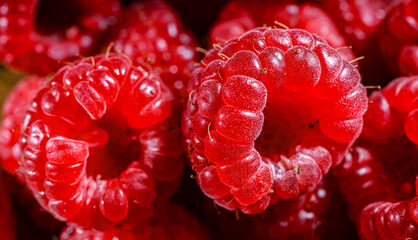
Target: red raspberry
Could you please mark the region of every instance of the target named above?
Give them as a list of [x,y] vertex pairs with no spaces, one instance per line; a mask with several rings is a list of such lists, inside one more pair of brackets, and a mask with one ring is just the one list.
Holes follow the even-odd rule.
[[77,61],[74,65],[61,68],[40,91],[34,99],[25,115],[21,128],[20,146],[23,151],[19,170],[26,179],[26,184],[40,204],[44,208],[59,220],[74,223],[86,228],[104,229],[120,225],[133,225],[150,216],[157,195],[166,198],[177,187],[182,168],[180,137],[179,128],[171,117],[171,104],[167,97],[171,93],[158,77],[151,74],[142,68],[134,67],[122,56],[110,53]]
[[[247,31],[255,27],[268,24],[272,24],[277,21],[291,28],[300,28],[312,33],[316,34],[325,40],[331,46],[335,48],[347,46],[346,41],[333,21],[321,7],[310,3],[300,4],[286,4],[274,2],[260,2],[254,1],[250,2],[244,1],[232,1],[224,8],[217,23],[213,27],[210,34],[211,39],[213,43],[224,42],[238,37]],[[351,60],[355,58],[353,52],[348,48],[339,50],[346,60]]]
[[358,232],[366,239],[418,239],[418,233],[418,164],[418,76],[412,77],[403,77],[396,79],[381,91],[375,92],[371,95],[369,109],[365,115],[365,123],[363,133],[351,151],[347,154],[344,164],[339,167],[337,174],[340,181],[340,187],[350,205],[352,218],[358,223]]
[[391,10],[386,18],[383,29],[384,30],[379,39],[382,56],[392,74],[399,76],[400,75],[417,75],[418,73],[418,0],[407,0],[398,5]]
[[363,115],[367,107],[367,95],[364,86],[360,84],[359,72],[349,63],[341,58],[340,54],[319,38],[303,30],[288,30],[264,28],[259,28],[250,31],[220,47],[210,50],[202,62],[203,66],[195,69],[190,82],[190,100],[184,113],[182,127],[191,158],[190,163],[197,173],[197,181],[203,192],[218,204],[228,209],[240,209],[245,213],[261,213],[271,203],[280,198],[285,199],[295,198],[300,192],[316,185],[329,168],[340,163],[347,148],[359,136],[363,122]]
[[14,68],[27,73],[44,75],[57,70],[63,61],[70,61],[76,58],[77,54],[88,55],[92,54],[100,50],[100,42],[110,27],[116,23],[116,16],[120,10],[120,5],[119,0],[95,0],[91,1],[77,0],[73,1],[35,0],[3,0],[0,4],[0,60]]
[[196,50],[197,44],[193,36],[183,28],[181,21],[174,10],[163,1],[159,0],[149,0],[147,1],[133,4],[123,14],[124,18],[116,31],[114,40],[115,49],[124,53],[134,60],[134,63],[144,66],[150,65],[161,77],[170,88],[175,95],[176,102],[184,101],[187,97],[186,88],[188,80],[197,60]]
[[75,226],[68,226],[61,232],[60,239],[63,240],[73,240],[96,239],[110,240],[114,239],[135,240],[193,240],[198,239],[207,240],[209,239],[208,234],[195,217],[191,215],[185,210],[179,206],[171,204],[167,212],[163,216],[153,219],[152,223],[130,230],[118,229],[116,228],[105,231],[93,231],[84,230]]
[[0,161],[3,168],[8,172],[14,175],[18,167],[18,160],[20,157],[20,151],[18,142],[20,133],[20,124],[23,120],[24,114],[30,102],[35,96],[38,91],[41,87],[44,81],[44,78],[34,77],[27,77],[21,80],[18,84],[10,93],[3,104],[2,109],[2,114],[3,118],[0,127]]
[[320,239],[355,239],[355,228],[352,232],[353,225],[348,219],[346,212],[346,206],[335,182],[335,178],[328,175],[325,181],[321,181],[314,189],[307,190],[295,199],[282,201],[273,206],[270,206],[263,214],[239,216],[238,222],[235,215],[219,211],[218,215],[214,216],[213,207],[209,203],[207,208],[209,213],[206,213],[205,217],[211,220],[215,234],[215,239],[237,239],[243,240],[260,239],[266,240],[281,239],[290,239],[294,240],[299,239],[309,240]]

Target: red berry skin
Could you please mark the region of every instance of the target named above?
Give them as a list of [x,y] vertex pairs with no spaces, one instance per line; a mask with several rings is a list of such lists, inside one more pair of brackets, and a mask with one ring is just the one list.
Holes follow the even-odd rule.
[[219,205],[231,210],[240,209],[245,213],[258,213],[264,211],[270,203],[270,198],[289,199],[297,197],[300,192],[316,185],[331,167],[340,164],[346,150],[358,136],[362,127],[362,117],[367,107],[367,98],[365,88],[360,83],[360,77],[357,70],[321,39],[303,30],[290,30],[263,28],[257,28],[210,51],[202,61],[202,66],[195,70],[189,83],[189,101],[183,116],[182,128],[190,158],[190,163],[197,173],[197,181],[203,192]]
[[122,52],[131,58],[136,65],[147,66],[151,66],[155,73],[159,74],[162,79],[171,90],[174,95],[175,102],[183,103],[187,97],[186,89],[188,80],[197,60],[197,53],[196,51],[197,43],[193,35],[184,28],[177,14],[166,2],[159,0],[149,0],[138,3],[132,4],[124,11],[122,20],[117,27],[115,31],[113,40],[115,49]]
[[418,45],[418,14],[416,11],[418,5],[418,1],[414,0],[409,0],[400,3],[391,9],[386,18],[380,34],[379,43],[382,57],[392,75],[397,76],[403,76],[418,75],[418,57],[417,53]]
[[43,84],[45,79],[40,77],[30,76],[22,79],[12,91],[8,95],[2,107],[2,119],[0,127],[0,160],[2,168],[11,174],[15,174],[18,167],[18,160],[20,157],[19,145],[20,125],[23,120],[24,114],[29,105],[29,104]]
[[115,228],[104,231],[84,230],[76,226],[70,225],[63,229],[60,235],[60,240],[73,240],[96,239],[111,240],[115,239],[138,240],[146,240],[150,239],[155,240],[190,240],[199,239],[206,240],[210,239],[208,234],[199,221],[193,216],[181,207],[173,204],[170,204],[166,212],[162,215],[153,219],[152,223],[146,223],[134,229]]
[[41,206],[59,220],[74,223],[87,229],[108,229],[117,225],[132,226],[152,216],[155,203],[168,192],[173,193],[183,168],[181,157],[180,132],[175,120],[169,117],[171,113],[171,103],[168,98],[170,91],[158,77],[139,67],[133,67],[126,58],[113,52],[80,60],[72,66],[63,67],[54,75],[48,81],[33,100],[25,114],[21,127],[20,146],[22,153],[19,171],[25,178],[27,186]]
[[413,239],[418,238],[418,227],[417,188],[418,167],[416,163],[418,154],[417,127],[417,120],[415,116],[417,111],[418,89],[418,79],[415,75],[411,77],[401,77],[394,80],[382,90],[371,94],[369,108],[364,118],[365,125],[362,134],[348,154],[342,165],[337,168],[336,174],[340,182],[340,188],[349,204],[351,217],[356,221],[358,233],[365,239]]
[[7,0],[0,2],[0,19],[2,19],[2,24],[0,28],[0,60],[14,69],[30,74],[45,75],[58,69],[65,62],[77,59],[77,56],[90,55],[96,53],[101,49],[100,45],[103,37],[105,37],[111,26],[116,25],[116,17],[120,11],[120,4],[119,0],[68,1],[57,3],[54,1],[26,0],[22,1]]
[[[300,28],[317,35],[327,42],[330,46],[335,48],[348,46],[344,37],[339,31],[337,26],[328,14],[321,7],[314,4],[308,3],[301,4],[269,2],[258,2],[232,1],[224,8],[217,23],[212,27],[210,35],[212,43],[224,42],[238,37],[254,27],[265,25],[274,25],[276,20],[290,28]],[[339,50],[346,60],[350,61],[355,58],[354,53],[349,48]],[[281,28],[283,26],[275,25],[276,27]]]

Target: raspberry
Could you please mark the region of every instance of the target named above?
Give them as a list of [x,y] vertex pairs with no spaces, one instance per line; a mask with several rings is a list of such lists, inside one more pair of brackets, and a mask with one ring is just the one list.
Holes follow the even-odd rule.
[[402,77],[394,80],[381,91],[374,92],[370,97],[369,109],[365,115],[364,131],[351,151],[347,155],[345,161],[338,169],[337,175],[340,181],[340,188],[343,192],[350,206],[351,217],[356,220],[359,234],[365,239],[418,239],[418,199],[417,195],[418,167],[416,163],[418,154],[418,104],[418,76],[412,77]]
[[8,96],[5,101],[2,107],[2,114],[3,118],[0,127],[0,161],[3,169],[14,175],[18,167],[18,161],[20,154],[18,142],[20,133],[20,124],[23,120],[24,114],[30,102],[35,96],[38,91],[41,87],[45,79],[32,76],[21,80]]
[[349,63],[341,58],[340,54],[319,38],[303,30],[288,30],[264,28],[259,28],[250,31],[238,38],[209,51],[202,61],[203,66],[196,69],[192,75],[189,85],[190,98],[183,116],[183,131],[191,158],[190,163],[197,173],[197,181],[203,192],[218,204],[230,210],[239,209],[245,213],[257,213],[263,211],[270,203],[270,198],[290,199],[298,196],[300,192],[316,185],[329,168],[340,163],[348,146],[357,138],[361,130],[363,121],[362,117],[367,107],[367,96],[365,88],[361,85],[358,71]]
[[99,46],[108,29],[116,23],[116,16],[120,10],[120,4],[118,0],[102,0],[86,1],[78,0],[74,1],[32,0],[17,1],[13,0],[7,0],[0,2],[0,18],[1,22],[0,33],[0,60],[14,68],[27,73],[44,75],[57,70],[63,61],[70,61],[76,58],[77,54],[86,55],[92,54],[100,50]]
[[170,88],[175,95],[176,102],[180,102],[187,98],[186,85],[197,59],[196,50],[197,44],[193,36],[184,29],[179,18],[173,9],[166,3],[160,0],[149,0],[143,2],[132,4],[123,14],[124,18],[117,29],[114,40],[115,49],[124,53],[134,60],[135,64],[144,66],[149,65],[159,74],[163,80]]
[[131,230],[119,229],[116,228],[105,231],[100,231],[84,230],[75,226],[67,226],[61,233],[60,238],[61,240],[104,239],[115,239],[138,240],[142,239],[163,240],[188,240],[201,239],[205,240],[209,239],[208,235],[205,230],[195,218],[178,205],[171,204],[167,213],[160,217],[153,219],[152,223]]
[[[213,43],[222,42],[238,37],[247,31],[257,26],[268,24],[272,24],[277,21],[291,28],[300,28],[312,33],[316,34],[322,38],[331,46],[335,48],[347,46],[344,36],[340,33],[337,27],[333,21],[321,7],[310,3],[300,4],[269,2],[265,2],[261,3],[256,1],[249,2],[241,1],[232,1],[225,7],[220,16],[220,18],[211,31],[210,36]],[[351,60],[355,58],[354,54],[349,48],[339,50],[346,60]]]
[[380,49],[382,53],[383,60],[385,61],[386,65],[393,75],[399,76],[400,75],[418,75],[418,13],[416,10],[418,7],[418,0],[409,0],[401,3],[394,7],[388,14],[384,23],[384,27],[380,37]]
[[151,216],[154,204],[160,197],[160,190],[163,198],[177,187],[182,168],[180,137],[180,131],[173,118],[169,118],[172,106],[167,97],[171,93],[158,77],[141,68],[132,66],[128,60],[118,54],[109,53],[84,59],[60,69],[38,93],[25,114],[21,129],[20,145],[22,156],[19,170],[25,178],[26,184],[42,207],[59,220],[77,224],[85,228],[104,229],[118,225],[131,226]]

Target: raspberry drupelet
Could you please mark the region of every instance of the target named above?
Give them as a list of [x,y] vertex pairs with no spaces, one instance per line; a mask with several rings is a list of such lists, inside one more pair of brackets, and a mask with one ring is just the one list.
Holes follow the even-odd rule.
[[77,55],[89,55],[94,54],[101,50],[102,38],[104,38],[112,26],[116,24],[117,20],[116,18],[120,11],[120,4],[119,0],[95,0],[91,1],[75,0],[53,1],[55,0],[3,0],[0,4],[0,60],[11,67],[28,74],[34,74],[45,75],[57,70],[65,61],[71,61],[77,58]]
[[197,44],[194,36],[185,29],[176,13],[165,1],[159,0],[148,0],[139,3],[135,3],[130,6],[124,11],[122,20],[119,24],[115,31],[114,44],[115,49],[122,52],[131,58],[135,64],[146,66],[151,66],[155,72],[159,74],[162,79],[174,94],[175,103],[184,103],[187,98],[186,86],[191,73],[197,60],[196,48]]
[[374,92],[370,97],[369,108],[364,117],[364,130],[352,149],[348,153],[342,165],[337,168],[336,174],[340,183],[340,188],[350,206],[350,215],[357,224],[358,232],[362,239],[372,240],[381,239],[418,239],[418,107],[418,76],[401,77],[394,80],[381,91]]
[[299,4],[268,1],[263,2],[255,1],[245,1],[235,0],[226,5],[222,11],[218,20],[211,29],[210,36],[212,43],[224,42],[238,37],[247,31],[256,27],[264,25],[275,25],[280,28],[279,24],[283,24],[290,28],[298,28],[303,29],[311,33],[316,34],[327,42],[331,46],[335,48],[341,48],[339,51],[345,59],[349,61],[356,58],[353,51],[349,48],[344,37],[339,31],[337,26],[328,14],[320,6],[310,3]]
[[26,184],[42,207],[59,220],[76,224],[87,229],[105,229],[117,226],[132,226],[153,215],[153,206],[158,202],[163,202],[177,189],[182,169],[180,131],[174,119],[170,117],[172,104],[169,100],[170,91],[158,77],[142,68],[132,66],[130,60],[119,54],[109,53],[84,59],[60,69],[39,92],[30,104],[21,126],[20,147],[22,151],[19,171],[25,178]]
[[20,134],[20,125],[23,120],[24,114],[29,104],[43,84],[45,79],[40,77],[30,76],[22,79],[12,91],[8,95],[2,107],[2,119],[0,127],[0,161],[2,168],[11,174],[15,174],[18,167],[18,160],[20,157],[20,151],[18,142]]
[[346,150],[360,134],[363,123],[363,115],[367,107],[367,93],[360,81],[360,74],[350,63],[342,59],[341,55],[320,38],[303,30],[288,30],[264,28],[257,28],[246,33],[239,37],[209,51],[201,62],[202,66],[195,70],[189,83],[189,102],[183,115],[182,128],[190,158],[190,164],[196,172],[197,181],[203,192],[219,205],[231,210],[239,209],[245,213],[259,213],[279,199],[289,199],[297,197],[300,192],[316,185],[332,166],[338,165],[343,158]]

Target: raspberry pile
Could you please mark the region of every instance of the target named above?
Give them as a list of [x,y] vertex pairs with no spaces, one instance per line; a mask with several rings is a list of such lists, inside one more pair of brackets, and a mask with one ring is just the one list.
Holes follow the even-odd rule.
[[255,240],[346,240],[418,240],[418,0],[264,0],[216,0],[209,3],[187,0],[180,3],[173,0],[2,0],[0,4],[0,94],[0,114],[0,236],[8,240],[45,239],[78,240],[92,239],[163,240],[222,239]]

